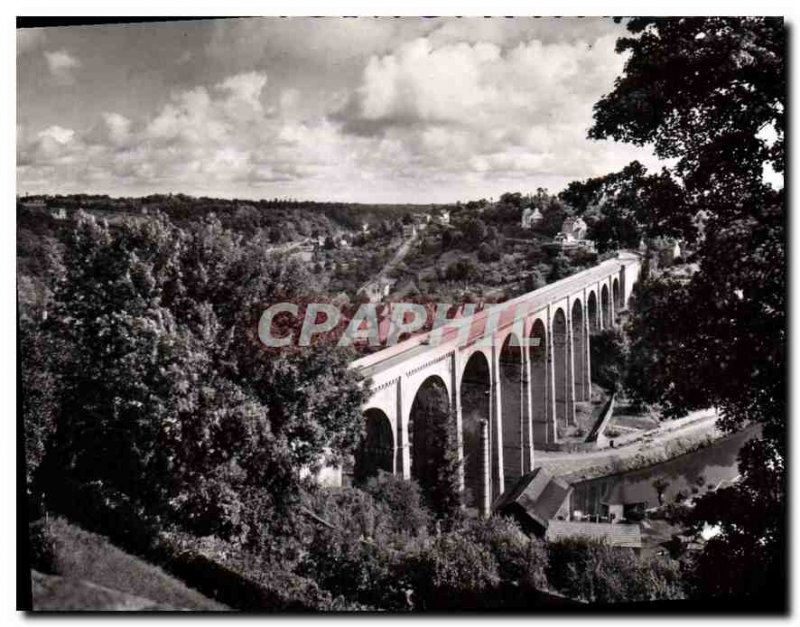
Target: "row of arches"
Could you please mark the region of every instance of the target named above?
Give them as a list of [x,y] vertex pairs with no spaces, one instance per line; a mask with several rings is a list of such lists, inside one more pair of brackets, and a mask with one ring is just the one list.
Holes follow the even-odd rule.
[[[552,319],[550,339],[543,321],[537,317],[528,336],[539,341],[529,343],[530,421],[525,414],[526,389],[523,383],[524,367],[522,343],[514,332],[508,335],[499,351],[497,381],[500,388],[500,425],[496,425],[502,440],[502,472],[506,487],[530,468],[532,451],[527,451],[524,444],[546,436],[543,431],[537,432],[536,425],[548,425],[547,401],[552,393],[556,425],[567,426],[574,418],[570,415],[574,401],[590,400],[588,350],[589,334],[612,325],[611,295],[616,309],[621,305],[619,282],[614,278],[610,295],[608,285],[601,286],[599,301],[594,290],[589,293],[585,307],[578,298],[572,303],[569,330],[567,316],[562,308],[557,309]],[[413,400],[408,425],[408,441],[410,445],[410,473],[424,488],[436,482],[440,463],[444,456],[443,435],[454,418],[446,385],[439,375],[432,375],[422,382]],[[492,381],[490,362],[482,351],[474,351],[465,364],[458,391],[461,401],[461,444],[463,453],[464,501],[468,507],[476,507],[481,497],[481,421],[491,419]],[[362,480],[380,470],[391,472],[397,466],[395,441],[391,422],[386,414],[377,408],[365,411],[366,429],[365,437],[356,457],[354,479]],[[490,472],[492,498],[500,494],[500,464],[493,458]],[[548,355],[552,351],[552,389],[548,390]],[[492,440],[496,429],[490,429],[490,452],[495,450]]]

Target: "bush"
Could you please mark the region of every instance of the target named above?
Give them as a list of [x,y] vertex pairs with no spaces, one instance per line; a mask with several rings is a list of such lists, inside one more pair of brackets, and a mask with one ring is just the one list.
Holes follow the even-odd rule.
[[489,262],[496,261],[500,259],[500,253],[497,249],[486,242],[480,244],[478,251],[478,259],[483,262]]
[[402,581],[407,582],[413,591],[412,603],[415,610],[476,609],[485,606],[487,602],[485,593],[497,586],[500,580],[497,561],[487,549],[457,532],[441,534],[417,551],[406,554],[399,566],[399,574]]
[[363,488],[376,501],[386,506],[392,518],[392,531],[397,534],[413,536],[424,534],[429,526],[431,519],[431,513],[423,506],[421,489],[416,481],[404,479],[400,476],[380,471],[378,476],[371,478]]
[[260,556],[243,547],[212,537],[201,538],[180,532],[162,534],[160,538],[160,551],[162,560],[170,570],[194,588],[236,609],[248,611],[336,611],[366,609],[361,605],[340,597],[335,597],[312,579],[292,570],[295,566],[288,562],[277,562],[268,557]]
[[[304,535],[308,538],[303,558],[297,569],[298,574],[312,579],[322,588],[334,596],[341,596],[349,601],[376,607],[402,609],[406,607],[405,597],[398,585],[398,579],[393,576],[393,551],[403,550],[409,546],[415,533],[424,533],[427,520],[419,505],[419,493],[415,483],[405,487],[385,476],[371,482],[372,489],[377,491],[382,484],[387,486],[387,500],[399,504],[398,510],[394,512],[386,502],[380,502],[369,493],[355,488],[320,489],[306,496],[308,509],[315,517],[309,519]],[[404,510],[412,514],[416,511],[417,523],[423,525],[414,532],[407,525],[404,529],[401,517]]]
[[610,391],[618,391],[621,387],[626,375],[628,350],[623,332],[616,328],[612,328],[599,331],[592,335],[590,345],[592,372],[592,380],[602,387]]
[[312,579],[321,587],[335,596],[341,596],[348,600],[375,607],[388,608],[402,606],[403,595],[396,586],[397,581],[392,575],[390,554],[384,546],[374,542],[341,530],[321,529],[314,535],[314,539],[308,547],[308,553],[299,569],[299,574]]
[[540,589],[546,586],[546,577],[547,553],[542,543],[525,535],[515,521],[507,517],[493,516],[487,519],[478,519],[467,522],[461,532],[464,536],[484,548],[492,554],[498,563],[498,574],[503,583],[509,583],[532,589]]
[[634,554],[632,550],[611,547],[600,541],[578,538],[567,538],[548,544],[549,560],[547,570],[548,582],[557,590],[573,598],[580,598],[591,602],[608,603],[679,599],[684,597],[679,565],[673,560],[657,557],[644,557]]

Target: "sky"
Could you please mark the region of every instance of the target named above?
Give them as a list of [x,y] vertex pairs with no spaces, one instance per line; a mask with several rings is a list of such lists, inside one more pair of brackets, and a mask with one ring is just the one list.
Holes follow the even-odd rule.
[[440,203],[499,197],[505,191],[533,192],[540,186],[556,193],[572,180],[607,174],[637,159],[653,169],[659,164],[648,148],[587,139],[594,102],[611,90],[625,63],[613,46],[625,27],[601,18],[247,18],[17,30],[17,193],[105,193],[120,197],[169,192],[232,198],[274,198],[387,203]]

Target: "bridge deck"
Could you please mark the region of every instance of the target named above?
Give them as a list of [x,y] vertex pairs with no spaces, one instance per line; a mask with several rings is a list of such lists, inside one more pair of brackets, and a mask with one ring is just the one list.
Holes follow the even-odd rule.
[[[554,302],[559,301],[617,272],[619,268],[639,262],[639,257],[636,253],[622,252],[616,258],[607,260],[595,266],[513,299],[499,304],[503,311],[513,312],[513,317],[502,321],[502,326],[506,327]],[[364,377],[372,377],[401,363],[435,349],[430,344],[431,336],[436,330],[415,335],[408,339],[354,361],[350,366],[360,371]],[[480,338],[484,333],[486,321],[490,310],[485,309],[475,314],[451,320],[439,332],[441,336],[436,344],[436,350],[452,350],[456,345],[465,346]],[[466,335],[463,331],[464,326],[470,326],[470,331]]]

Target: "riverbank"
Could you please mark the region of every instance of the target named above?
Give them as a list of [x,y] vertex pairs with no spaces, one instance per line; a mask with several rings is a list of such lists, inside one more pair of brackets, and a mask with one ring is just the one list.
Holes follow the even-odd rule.
[[695,412],[684,418],[664,423],[658,428],[639,434],[634,438],[617,447],[582,453],[554,453],[543,451],[535,451],[534,467],[543,467],[551,474],[571,482],[638,469],[663,462],[708,446],[727,435],[716,427],[716,414],[712,409],[699,412]]

